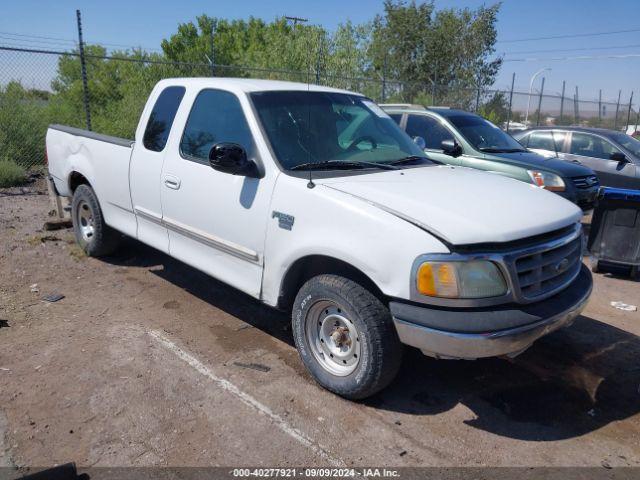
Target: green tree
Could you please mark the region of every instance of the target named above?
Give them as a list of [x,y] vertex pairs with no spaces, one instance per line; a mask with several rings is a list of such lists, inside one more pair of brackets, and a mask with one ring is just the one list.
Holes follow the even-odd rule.
[[486,119],[495,124],[498,125],[506,121],[508,114],[509,104],[504,92],[494,92],[492,96],[481,105],[478,110],[478,113]]
[[400,79],[405,83],[402,89],[404,99],[410,101],[420,92],[429,91],[433,83],[439,85],[437,96],[439,104],[455,102],[458,106],[469,108],[479,87],[481,91],[493,83],[503,60],[491,58],[495,51],[497,15],[500,3],[489,7],[435,10],[433,1],[419,3],[402,0],[385,0],[383,14],[374,18],[372,40],[370,50],[371,68],[374,72]]
[[49,119],[46,108],[46,102],[42,98],[41,92],[34,90],[27,90],[18,81],[11,81],[4,88],[0,87],[0,161],[11,162],[27,168],[35,163],[44,164],[44,136]]

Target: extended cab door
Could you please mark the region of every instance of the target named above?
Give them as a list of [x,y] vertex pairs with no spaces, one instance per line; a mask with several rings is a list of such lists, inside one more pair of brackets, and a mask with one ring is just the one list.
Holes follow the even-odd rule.
[[164,252],[168,252],[169,241],[167,228],[162,225],[161,182],[162,168],[166,153],[166,147],[175,117],[185,92],[185,88],[181,86],[168,86],[163,88],[158,86],[151,94],[136,133],[137,140],[133,151],[130,168],[130,188],[133,207],[137,220],[137,238],[141,241],[150,245]]
[[[252,114],[244,115],[251,110],[245,93],[213,89],[189,92],[175,124],[184,126],[179,135],[172,136],[162,174],[161,194],[163,209],[163,222],[169,230],[169,254],[255,297],[260,297],[265,234],[271,196],[277,173],[271,164],[263,166],[256,138],[261,138],[256,121]],[[210,148],[218,142],[230,142],[238,144],[246,150],[248,158],[261,165],[262,178],[253,178],[216,171],[210,165],[208,159]],[[167,184],[167,179],[177,183]]]

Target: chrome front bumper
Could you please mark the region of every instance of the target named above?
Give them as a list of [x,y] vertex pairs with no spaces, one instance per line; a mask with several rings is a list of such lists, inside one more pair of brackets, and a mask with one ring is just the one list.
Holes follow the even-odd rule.
[[[435,310],[422,306],[409,305],[397,302],[391,302],[390,307],[397,332],[402,343],[418,348],[425,354],[438,358],[461,359],[473,359],[509,355],[516,355],[524,351],[537,339],[562,327],[569,326],[587,305],[592,289],[591,274],[583,264],[579,275],[569,287],[556,295],[537,304],[532,304],[516,309],[512,307],[492,310],[488,309],[476,310],[463,309],[455,311],[439,309]],[[443,319],[456,327],[455,331],[444,329]],[[474,331],[474,318],[482,324],[483,330]],[[496,325],[496,329],[487,328],[492,324]]]

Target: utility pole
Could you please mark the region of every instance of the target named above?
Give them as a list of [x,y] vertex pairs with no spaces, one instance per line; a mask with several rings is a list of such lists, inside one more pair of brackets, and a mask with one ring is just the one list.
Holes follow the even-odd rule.
[[83,90],[83,97],[85,112],[87,130],[91,130],[91,120],[88,85],[86,66],[83,37],[82,32],[81,14],[80,9],[76,10],[79,45],[80,60],[81,66],[81,71]]
[[300,17],[292,16],[286,16],[285,14],[284,18],[289,21],[293,22],[293,26],[296,27],[298,23],[305,23],[309,21],[307,20],[309,19]]
[[546,67],[541,69],[534,73],[535,74],[531,77],[527,106],[525,116],[524,124],[527,125],[530,106],[533,86],[534,80],[535,82],[536,77],[545,71],[551,71],[551,68]]
[[[290,16],[284,15],[285,21],[292,22],[293,26],[293,38],[294,44],[297,39],[297,28],[298,23],[305,23],[309,20],[306,18],[294,16]],[[306,67],[307,73],[307,83],[310,83],[311,59],[312,52],[310,50],[307,55],[309,55]],[[311,50],[311,48],[308,49]]]

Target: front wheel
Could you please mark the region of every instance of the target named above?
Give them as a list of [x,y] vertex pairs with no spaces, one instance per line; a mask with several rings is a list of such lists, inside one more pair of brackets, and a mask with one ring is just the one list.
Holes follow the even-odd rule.
[[335,275],[321,275],[313,278],[303,285],[295,300],[292,318],[294,340],[304,365],[318,383],[329,390],[348,399],[361,399],[371,396],[386,387],[395,377],[399,369],[402,356],[402,347],[392,322],[390,313],[383,303],[370,292],[351,280]]

